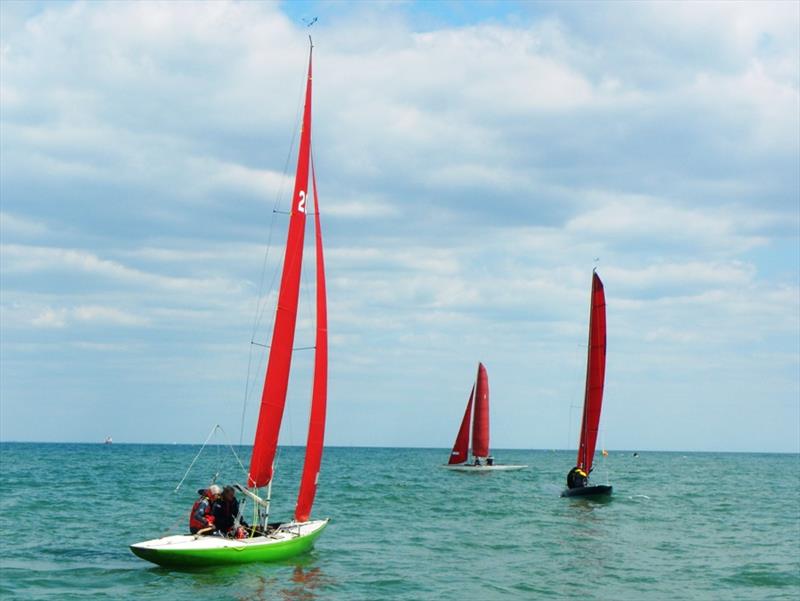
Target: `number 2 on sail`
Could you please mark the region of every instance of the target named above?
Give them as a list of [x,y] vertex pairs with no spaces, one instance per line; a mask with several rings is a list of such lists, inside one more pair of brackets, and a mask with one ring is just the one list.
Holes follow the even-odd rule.
[[297,209],[299,212],[306,213],[306,192],[300,189],[299,196],[299,203],[298,201]]

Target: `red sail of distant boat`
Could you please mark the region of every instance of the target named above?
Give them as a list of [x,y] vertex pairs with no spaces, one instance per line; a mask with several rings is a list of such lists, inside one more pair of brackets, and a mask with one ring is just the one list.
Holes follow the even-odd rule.
[[315,495],[317,486],[323,450],[326,412],[328,352],[326,289],[320,215],[314,166],[312,157],[311,166],[314,207],[316,266],[316,331],[315,358],[311,407],[305,459],[300,489],[295,510],[295,519],[299,522],[306,522],[309,518]]
[[591,471],[598,433],[603,394],[606,358],[606,305],[603,284],[596,272],[593,274],[592,287],[586,385],[584,407],[577,461],[577,467],[581,469],[587,474]]
[[248,486],[261,487],[266,485],[272,480],[274,459],[285,405],[296,325],[297,311],[304,242],[311,134],[312,63],[310,54],[309,59],[304,108],[297,166],[281,280],[271,345],[249,473]]
[[473,423],[472,444],[472,450],[473,456],[484,458],[489,456],[489,394],[488,377],[487,372],[483,364],[479,362],[475,391],[475,410]]
[[475,391],[475,386],[473,386],[457,437],[450,456],[448,464],[456,464],[464,462],[468,459],[468,454],[470,430],[473,402]]

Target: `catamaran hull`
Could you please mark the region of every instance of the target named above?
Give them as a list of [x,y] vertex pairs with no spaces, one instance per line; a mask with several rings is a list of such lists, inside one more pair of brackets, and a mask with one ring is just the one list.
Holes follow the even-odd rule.
[[504,464],[490,466],[484,465],[477,466],[473,465],[466,465],[460,464],[451,465],[442,465],[443,468],[453,471],[472,473],[482,473],[496,471],[512,471],[526,469],[528,465],[502,465]]
[[130,546],[131,551],[140,558],[165,567],[177,567],[181,568],[211,566],[260,562],[272,562],[290,558],[309,551],[330,520],[326,519],[305,522],[284,524],[274,533],[268,536],[262,536],[239,540],[213,536],[177,535],[141,542]]
[[608,485],[598,485],[594,486],[590,486],[568,489],[564,489],[561,494],[561,497],[609,497],[612,493],[612,486]]

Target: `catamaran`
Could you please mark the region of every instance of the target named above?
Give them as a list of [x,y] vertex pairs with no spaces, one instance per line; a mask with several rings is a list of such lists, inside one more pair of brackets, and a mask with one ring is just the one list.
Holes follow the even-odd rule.
[[562,491],[561,497],[609,496],[612,492],[612,485],[589,485],[588,479],[591,472],[598,434],[604,387],[606,356],[606,306],[603,283],[593,270],[589,327],[589,337],[584,406],[576,466],[567,474],[567,488]]
[[[524,469],[528,465],[509,465],[495,464],[489,452],[489,395],[488,374],[483,364],[479,362],[476,380],[473,386],[456,440],[450,455],[449,463],[442,466],[450,470],[473,473],[495,471],[507,471]],[[473,462],[468,462],[468,453],[470,444],[470,425],[472,425],[472,450]]]
[[[252,455],[246,486],[236,486],[257,508],[257,518],[244,537],[239,539],[220,536],[172,535],[131,545],[132,552],[143,559],[165,566],[200,566],[281,560],[308,551],[328,524],[329,519],[311,519],[311,510],[316,492],[324,443],[327,389],[327,312],[323,249],[320,225],[320,212],[311,146],[312,64],[313,43],[310,47],[299,151],[277,307]],[[277,444],[286,400],[295,333],[307,211],[309,174],[313,191],[314,211],[316,275],[316,324],[312,399],[304,465],[293,520],[282,523],[269,523],[269,510]],[[266,486],[266,496],[259,494]]]

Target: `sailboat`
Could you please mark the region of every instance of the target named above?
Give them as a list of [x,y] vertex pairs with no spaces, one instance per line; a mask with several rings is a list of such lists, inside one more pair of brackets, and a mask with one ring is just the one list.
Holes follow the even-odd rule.
[[[324,442],[327,389],[327,312],[323,249],[316,181],[311,153],[312,43],[309,53],[303,117],[296,174],[276,313],[247,485],[237,487],[257,508],[256,524],[248,528],[245,538],[235,539],[221,536],[173,535],[134,544],[130,548],[137,556],[160,565],[183,567],[282,560],[308,551],[328,524],[328,519],[311,519],[310,515],[317,487]],[[269,523],[269,509],[278,439],[286,398],[295,332],[307,210],[309,173],[312,184],[314,207],[316,275],[316,335],[311,407],[305,459],[293,520],[282,523]],[[259,494],[266,486],[266,497]]]
[[[489,452],[489,390],[487,370],[483,364],[479,362],[477,375],[466,408],[448,463],[442,467],[456,471],[473,473],[495,471],[508,471],[525,469],[528,465],[509,465],[495,464],[493,458]],[[470,444],[470,425],[472,425],[472,450],[473,462],[468,462],[468,453]]]
[[596,271],[593,271],[590,309],[588,354],[584,405],[576,466],[567,474],[567,488],[561,492],[561,497],[609,496],[612,492],[612,485],[589,485],[588,479],[591,472],[598,434],[604,387],[606,356],[606,304],[603,284]]

